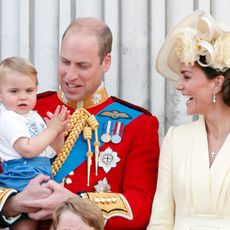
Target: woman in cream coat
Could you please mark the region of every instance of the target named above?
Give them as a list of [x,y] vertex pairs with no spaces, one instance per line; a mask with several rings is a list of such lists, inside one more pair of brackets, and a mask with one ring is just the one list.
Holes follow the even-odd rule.
[[176,87],[186,98],[187,113],[191,115],[199,115],[199,119],[193,122],[169,129],[163,142],[160,157],[157,189],[153,203],[151,219],[147,230],[230,230],[230,113],[230,30],[217,25],[213,17],[204,11],[195,11],[180,22],[167,37],[158,55],[156,68],[164,77],[176,81]]

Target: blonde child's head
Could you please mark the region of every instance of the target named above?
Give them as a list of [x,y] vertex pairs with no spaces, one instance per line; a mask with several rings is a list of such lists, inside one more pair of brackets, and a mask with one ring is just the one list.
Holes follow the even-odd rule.
[[36,87],[38,84],[37,75],[37,71],[36,69],[30,61],[24,58],[18,57],[10,57],[5,59],[0,62],[0,80],[5,77],[8,73],[13,71],[18,72],[24,75],[26,75],[30,77],[35,81]]
[[[97,205],[93,201],[86,199],[78,197],[74,197],[69,199],[62,204],[54,211],[52,228],[55,230],[66,228],[71,229],[80,229],[80,225],[84,225],[87,229],[92,230],[103,230],[104,228],[104,219],[101,211]],[[72,221],[68,221],[68,214],[70,219],[75,221],[75,223],[69,223]],[[73,216],[73,215],[77,218],[71,218],[70,215]]]
[[37,72],[34,66],[30,62],[29,60],[19,57],[10,57],[5,59],[0,62],[0,101],[7,109],[15,112],[19,114],[26,114],[33,109],[36,103],[37,95],[37,89],[38,83],[37,76]]

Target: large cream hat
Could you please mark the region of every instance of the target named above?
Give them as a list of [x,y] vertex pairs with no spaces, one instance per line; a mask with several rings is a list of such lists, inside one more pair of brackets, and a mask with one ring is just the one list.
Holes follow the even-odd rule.
[[[225,69],[230,67],[230,29],[218,24],[210,14],[203,10],[198,10],[189,15],[181,20],[171,31],[167,36],[165,41],[162,46],[158,54],[156,62],[156,68],[158,72],[166,78],[172,80],[176,81],[179,76],[179,66],[181,62],[192,65],[193,65],[196,60],[201,66],[207,66],[224,71]],[[204,55],[209,62],[207,63],[200,63],[199,57]],[[228,35],[227,41],[223,42],[223,37],[219,38],[223,33]],[[222,56],[222,52],[224,49],[226,50]]]

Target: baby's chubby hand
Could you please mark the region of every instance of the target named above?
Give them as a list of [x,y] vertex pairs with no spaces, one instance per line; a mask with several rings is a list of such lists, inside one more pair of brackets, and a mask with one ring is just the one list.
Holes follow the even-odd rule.
[[61,107],[59,104],[53,114],[49,111],[45,114],[48,116],[44,118],[44,119],[46,123],[48,128],[50,128],[55,129],[58,133],[62,132],[67,129],[69,120],[70,120],[71,114],[70,116],[70,111],[68,110],[66,106],[62,105]]

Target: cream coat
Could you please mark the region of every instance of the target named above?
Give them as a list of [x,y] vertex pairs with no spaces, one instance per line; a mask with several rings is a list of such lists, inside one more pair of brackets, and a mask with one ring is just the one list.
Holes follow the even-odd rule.
[[177,127],[171,127],[163,141],[160,157],[158,183],[152,209],[152,214],[148,230],[226,230],[230,230],[230,134],[226,139],[210,169],[209,166],[209,160],[207,136],[204,119],[202,118],[197,121]]

